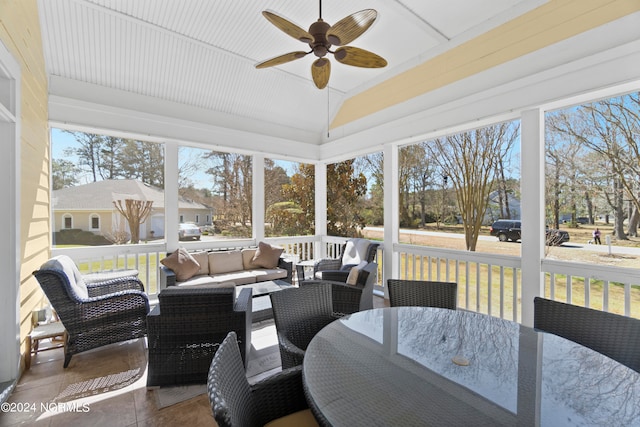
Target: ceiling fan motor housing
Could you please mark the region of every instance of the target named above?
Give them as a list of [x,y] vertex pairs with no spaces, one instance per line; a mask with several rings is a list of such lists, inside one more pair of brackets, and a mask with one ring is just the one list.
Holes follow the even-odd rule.
[[327,23],[320,19],[309,26],[309,32],[314,38],[314,39],[309,45],[317,57],[324,57],[328,53],[331,46],[326,36],[327,32],[331,26]]

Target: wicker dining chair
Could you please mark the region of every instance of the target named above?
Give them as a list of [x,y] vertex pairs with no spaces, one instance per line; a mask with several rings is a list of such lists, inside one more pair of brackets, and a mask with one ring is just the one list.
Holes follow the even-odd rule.
[[633,318],[538,297],[534,301],[534,328],[539,330],[557,335],[575,342],[607,356],[640,373],[640,320]]
[[302,364],[305,351],[312,338],[325,326],[340,317],[333,310],[331,282],[318,282],[303,285],[297,288],[290,288],[270,294],[271,301],[281,357],[282,367],[284,369]]
[[239,349],[235,332],[230,332],[222,342],[211,363],[207,381],[207,390],[213,415],[219,427],[227,427],[262,426],[269,422],[286,420],[285,425],[300,426],[318,426],[308,407],[303,390],[301,366],[283,370],[252,385],[248,383]]
[[149,311],[149,302],[142,283],[137,277],[131,276],[96,282],[86,283],[72,259],[64,254],[50,259],[33,273],[67,332],[67,340],[64,347],[64,368],[68,367],[73,355],[82,352],[113,343],[144,337],[147,332],[146,316]]
[[387,283],[390,303],[390,307],[405,306],[415,306],[445,308],[455,310],[457,307],[457,283],[453,282],[427,281],[413,280],[388,279]]

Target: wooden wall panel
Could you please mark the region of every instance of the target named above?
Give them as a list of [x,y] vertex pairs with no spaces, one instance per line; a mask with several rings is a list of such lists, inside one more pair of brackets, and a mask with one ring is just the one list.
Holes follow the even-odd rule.
[[548,3],[506,23],[457,47],[380,84],[352,97],[345,101],[329,128],[334,129],[415,97],[486,70],[589,30],[636,12],[640,11],[640,1],[634,0],[550,0]]
[[20,64],[21,68],[21,139],[20,206],[21,210],[20,241],[21,262],[20,281],[16,286],[20,286],[20,334],[22,342],[30,329],[30,316],[32,310],[40,307],[45,300],[39,286],[31,273],[48,259],[50,251],[49,224],[49,168],[48,93],[48,87],[43,52],[37,4],[37,0],[0,0],[0,39]]

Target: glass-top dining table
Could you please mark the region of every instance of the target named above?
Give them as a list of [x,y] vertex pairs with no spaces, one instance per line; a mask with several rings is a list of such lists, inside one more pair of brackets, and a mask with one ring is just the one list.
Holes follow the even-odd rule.
[[505,320],[469,311],[416,307],[396,307],[362,311],[334,321],[316,335],[307,348],[303,365],[303,379],[307,401],[321,425],[344,426],[556,426],[640,426],[640,374],[607,357],[571,341]]

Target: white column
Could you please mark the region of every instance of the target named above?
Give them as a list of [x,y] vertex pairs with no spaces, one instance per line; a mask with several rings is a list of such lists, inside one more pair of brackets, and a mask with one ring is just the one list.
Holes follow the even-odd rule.
[[388,292],[386,287],[386,283],[389,278],[399,278],[400,265],[398,256],[394,251],[394,247],[399,241],[399,206],[398,155],[398,146],[390,144],[385,146],[383,151],[384,159],[384,233],[383,270],[383,283],[385,291],[385,298],[388,298]]
[[253,236],[256,240],[256,244],[264,239],[265,233],[265,199],[264,195],[265,183],[265,157],[261,154],[255,154],[252,161],[253,175],[252,180],[253,184],[252,193],[252,222]]
[[178,233],[179,215],[179,208],[178,204],[179,198],[178,178],[179,174],[178,161],[178,144],[175,142],[165,142],[165,186],[164,197],[165,236],[167,252],[172,252],[178,249],[179,245]]
[[[327,236],[327,165],[324,163],[315,163],[315,234],[321,238]],[[314,259],[326,257],[326,246],[321,241],[317,241],[314,246]]]
[[521,282],[522,286],[521,305],[521,323],[526,326],[533,326],[534,313],[533,298],[544,294],[544,277],[541,267],[545,249],[545,200],[544,187],[545,177],[544,173],[545,159],[544,128],[544,112],[539,109],[524,111],[521,118],[521,191],[522,195],[521,206],[522,217],[521,250]]

